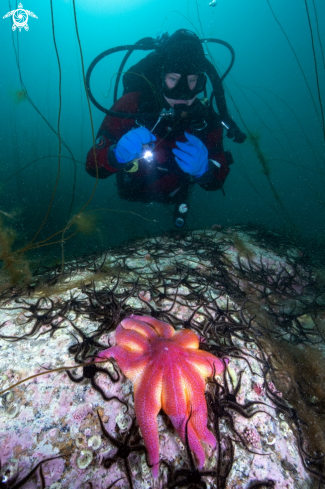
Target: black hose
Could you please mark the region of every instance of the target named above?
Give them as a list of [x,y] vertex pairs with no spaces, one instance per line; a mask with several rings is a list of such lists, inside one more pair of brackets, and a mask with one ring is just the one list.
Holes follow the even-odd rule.
[[204,44],[208,42],[214,42],[223,45],[228,48],[231,54],[231,61],[227,69],[221,77],[218,75],[222,82],[231,70],[235,61],[235,52],[231,45],[223,40],[211,38],[206,38],[208,39],[203,39],[199,41],[203,44]]
[[[114,89],[114,103],[116,102],[119,82],[125,65],[131,54],[136,50],[154,50],[160,42],[152,38],[148,37],[143,39],[132,45],[126,45],[108,49],[96,57],[89,66],[86,76],[86,87],[89,98],[97,108],[106,114],[116,117],[124,119],[128,118],[133,119],[140,117],[157,117],[158,113],[136,113],[118,112],[104,107],[97,102],[92,93],[90,87],[90,78],[94,68],[102,59],[111,54],[121,51],[128,51],[124,57],[120,66],[117,76]],[[221,44],[228,48],[231,54],[231,61],[227,69],[220,77],[215,68],[210,61],[206,59],[206,72],[211,82],[213,89],[210,99],[210,105],[212,106],[213,99],[215,96],[218,109],[221,117],[229,116],[222,84],[223,80],[231,70],[235,60],[235,54],[234,50],[230,44],[220,39],[211,39],[207,38],[199,41],[203,44],[210,42]]]
[[[127,50],[132,52],[135,50],[150,50],[154,49],[154,46],[139,45],[135,44],[133,45],[129,45],[121,46],[109,49],[103,52],[94,59],[90,65],[87,71],[86,76],[86,87],[88,94],[89,98],[96,107],[103,112],[107,114],[116,117],[123,118],[135,118],[141,115],[146,115],[144,114],[135,114],[123,112],[118,112],[111,110],[107,109],[98,103],[94,97],[91,91],[90,86],[90,77],[94,68],[101,60],[107,56],[117,52]],[[154,113],[153,116],[157,116],[157,113]]]
[[[117,100],[118,88],[121,76],[123,74],[123,70],[126,63],[132,53],[134,49],[130,49],[126,54],[123,59],[119,68],[116,79],[115,83],[114,92],[114,104]],[[147,38],[143,38],[135,43],[137,46],[138,44],[151,43],[152,47],[149,49],[154,49],[157,42],[156,40],[150,37],[145,37]]]
[[226,103],[225,94],[223,89],[222,82],[230,72],[234,64],[235,60],[235,52],[231,45],[223,40],[217,39],[204,39],[200,42],[205,43],[206,41],[210,42],[214,42],[223,45],[228,48],[231,54],[231,61],[227,69],[221,77],[211,62],[206,58],[207,69],[206,67],[206,73],[209,78],[213,88],[213,90],[210,96],[209,104],[212,108],[213,104],[213,98],[215,98],[220,117],[223,119],[228,120],[230,117]]

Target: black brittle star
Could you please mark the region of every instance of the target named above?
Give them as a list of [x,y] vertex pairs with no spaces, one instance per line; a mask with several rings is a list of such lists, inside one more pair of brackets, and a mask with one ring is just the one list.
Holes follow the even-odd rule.
[[96,340],[102,335],[102,330],[96,331],[93,335],[88,336],[78,327],[76,325],[71,319],[63,318],[68,321],[69,321],[72,326],[81,338],[81,342],[75,335],[71,334],[73,335],[77,342],[68,348],[69,353],[75,354],[74,360],[78,363],[84,361],[87,355],[93,354],[94,350],[98,349],[98,348],[102,349],[107,346],[102,344]]
[[106,369],[102,367],[97,366],[97,365],[93,363],[88,365],[82,366],[83,372],[82,376],[78,378],[73,376],[69,370],[65,370],[68,376],[74,383],[79,383],[86,379],[90,381],[92,387],[102,396],[105,401],[110,401],[114,399],[118,401],[122,404],[128,409],[127,404],[116,396],[108,397],[99,385],[95,381],[96,374],[101,373],[108,375],[111,381],[114,383],[118,382],[120,379],[120,375],[113,365],[116,376],[115,377]]
[[[179,469],[175,471],[172,477],[175,480],[168,481],[167,489],[173,489],[179,487],[187,487],[187,489],[204,489],[208,488],[204,480],[202,480],[202,477],[211,476],[217,477],[217,471],[199,471],[195,465],[192,453],[189,445],[188,434],[188,424],[192,414],[192,408],[190,414],[186,422],[185,427],[185,443],[189,461],[189,469]],[[170,474],[168,478],[170,480]]]
[[[20,304],[23,302],[27,307],[23,306],[19,306],[10,308],[6,308],[11,310],[18,309],[22,309],[31,314],[27,316],[25,316],[25,312],[22,314],[26,317],[26,321],[21,324],[25,326],[35,320],[35,322],[30,331],[21,336],[9,336],[1,335],[0,337],[14,342],[30,337],[38,333],[42,326],[51,326],[50,332],[51,331],[59,328],[52,322],[58,318],[58,314],[54,311],[55,306],[54,301],[49,298],[42,297],[35,303],[29,303],[23,299],[20,301],[16,300],[16,302]],[[45,304],[50,303],[50,307],[39,307],[42,300]],[[40,335],[44,334],[48,332],[48,330],[40,333]],[[6,323],[3,323],[0,327],[1,327]]]
[[[221,418],[225,418],[231,431],[235,434],[237,438],[250,453],[261,455],[268,455],[268,453],[262,453],[254,451],[248,447],[247,443],[244,437],[237,431],[231,411],[235,411],[247,419],[251,418],[257,413],[262,412],[272,417],[269,413],[260,409],[250,411],[249,408],[261,404],[268,407],[272,407],[261,401],[249,401],[242,405],[237,402],[236,398],[241,386],[242,371],[239,375],[239,380],[234,390],[230,392],[225,372],[223,373],[224,383],[224,387],[216,381],[215,376],[213,376],[213,380],[207,383],[214,386],[214,393],[206,392],[207,403],[212,413],[215,432],[218,446],[217,455],[218,488],[225,488],[226,478],[231,470],[228,463],[227,475],[220,478],[220,469],[223,463],[222,457],[221,435],[219,425]],[[230,458],[233,459],[234,449],[231,442],[235,441],[229,436],[223,440],[229,445],[229,449],[232,454]]]
[[137,437],[133,444],[129,444],[131,438],[135,433],[137,429],[135,422],[135,418],[133,419],[132,424],[129,430],[124,437],[122,441],[112,436],[106,429],[97,409],[97,412],[104,437],[108,439],[117,449],[116,454],[112,457],[106,457],[103,461],[103,465],[107,470],[115,463],[120,459],[124,464],[126,473],[130,488],[133,489],[132,479],[132,475],[129,463],[128,458],[131,452],[137,452],[144,451],[146,454],[146,450],[145,446],[137,443],[138,439]]
[[61,455],[59,456],[51,457],[43,460],[36,465],[30,472],[17,482],[18,474],[14,475],[15,476],[9,478],[6,472],[3,473],[1,461],[0,459],[0,489],[19,489],[23,487],[27,482],[29,482],[32,477],[37,471],[39,469],[41,481],[41,489],[45,489],[45,480],[44,475],[42,469],[42,465],[47,462],[62,457]]

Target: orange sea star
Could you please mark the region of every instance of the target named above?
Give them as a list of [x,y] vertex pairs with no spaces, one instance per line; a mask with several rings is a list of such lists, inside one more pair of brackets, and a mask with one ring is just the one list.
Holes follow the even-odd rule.
[[204,393],[206,379],[214,374],[220,374],[224,369],[223,362],[211,354],[199,349],[199,338],[193,331],[186,329],[176,331],[171,325],[148,316],[131,316],[121,321],[116,330],[116,345],[101,352],[98,356],[101,360],[105,358],[114,358],[124,375],[133,382],[134,390],[135,414],[147,449],[149,462],[152,467],[153,476],[157,478],[159,470],[159,444],[157,416],[161,408],[168,415],[182,440],[185,441],[185,426],[188,419],[188,439],[190,447],[197,459],[199,469],[205,464],[205,453],[201,441],[215,447],[217,441],[207,427],[207,407]]

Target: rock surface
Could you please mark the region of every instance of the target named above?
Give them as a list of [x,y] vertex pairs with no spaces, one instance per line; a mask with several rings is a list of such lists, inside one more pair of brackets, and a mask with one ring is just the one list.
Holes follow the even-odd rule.
[[[272,245],[255,231],[238,228],[200,231],[190,234],[166,236],[136,241],[97,257],[66,264],[66,272],[61,278],[56,270],[35,278],[33,294],[12,290],[2,294],[0,314],[0,392],[27,378],[43,371],[89,361],[94,353],[114,343],[114,331],[120,319],[132,313],[151,315],[172,323],[176,328],[189,327],[202,336],[202,348],[229,360],[226,375],[206,385],[211,429],[220,441],[215,451],[206,446],[206,462],[202,477],[208,488],[236,489],[256,486],[293,489],[315,487],[322,476],[316,469],[312,478],[306,468],[309,460],[302,456],[300,431],[285,393],[277,390],[267,365],[273,346],[265,347],[268,336],[279,335],[288,340],[306,334],[311,342],[318,342],[324,322],[325,296],[317,286],[314,270],[304,264],[302,251],[281,244],[281,238],[274,235]],[[161,461],[159,478],[153,481],[144,451],[131,451],[126,459],[116,456],[119,446],[126,440],[132,446],[141,445],[142,439],[134,419],[132,384],[110,362],[97,366],[108,371],[94,371],[80,367],[69,370],[70,377],[64,369],[42,375],[20,383],[0,396],[1,473],[3,482],[22,479],[40,462],[44,461],[25,483],[26,488],[41,487],[42,473],[48,489],[96,488],[121,487],[129,487],[128,470],[134,488],[165,488],[176,482],[174,470],[190,468],[189,454],[164,413],[158,415]],[[300,320],[289,325],[278,319],[294,312]],[[316,300],[320,310],[316,320],[307,311]],[[98,413],[113,441],[103,434]]]

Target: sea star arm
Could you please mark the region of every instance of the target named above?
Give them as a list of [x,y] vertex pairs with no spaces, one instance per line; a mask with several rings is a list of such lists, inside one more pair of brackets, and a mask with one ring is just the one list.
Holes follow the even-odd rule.
[[165,322],[156,319],[152,317],[146,316],[141,316],[133,315],[135,316],[131,316],[131,318],[137,319],[146,323],[152,326],[159,336],[164,337],[162,338],[168,339],[172,338],[175,333],[175,329],[169,324]]
[[161,408],[161,398],[164,366],[157,362],[150,362],[144,372],[142,376],[137,379],[134,384],[135,413],[141,431],[148,454],[149,463],[152,469],[152,473],[154,478],[158,477],[159,467],[159,446],[158,427],[157,416]]
[[123,348],[129,349],[129,350],[134,352],[143,353],[147,350],[149,345],[148,340],[145,336],[137,331],[126,329],[119,323],[116,330],[116,343],[119,345],[123,345]]
[[206,379],[209,377],[213,377],[213,375],[217,375],[221,374],[224,370],[224,363],[220,359],[216,357],[212,354],[203,350],[187,350],[187,359],[204,379]]
[[154,328],[149,324],[145,322],[140,320],[141,316],[131,316],[125,319],[120,323],[124,329],[131,330],[135,331],[139,333],[149,340],[152,340],[157,339],[158,335]]
[[199,339],[197,335],[192,331],[188,329],[184,329],[182,330],[176,331],[172,339],[178,346],[185,348],[194,349],[198,349],[199,347]]
[[97,359],[101,360],[105,359],[114,358],[123,374],[129,379],[133,381],[141,376],[148,362],[148,358],[144,355],[140,353],[134,352],[124,348],[123,346],[117,345],[101,352],[97,355]]
[[178,363],[170,365],[164,376],[163,381],[162,408],[170,418],[181,439],[185,442],[185,429],[186,423],[192,411],[191,418],[187,427],[189,444],[191,449],[196,456],[199,468],[203,467],[205,460],[205,453],[201,441],[205,442],[214,447],[216,443],[215,436],[207,429],[207,408],[204,394],[205,386],[205,382],[190,365],[177,362]]
[[[205,391],[206,385],[204,377],[199,376],[192,364],[189,364],[185,367],[184,365],[182,370],[184,381],[188,386],[188,408],[189,414],[192,413],[188,426],[194,431],[193,437],[196,436],[199,441],[208,444],[214,448],[216,445],[216,441],[215,437],[207,427],[208,415],[207,406],[205,396]],[[198,451],[197,456],[199,463],[199,469],[204,465],[204,457],[200,459]],[[185,424],[182,428],[185,430]],[[183,434],[185,438],[185,431]],[[192,450],[196,453],[194,449]]]

